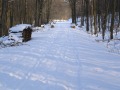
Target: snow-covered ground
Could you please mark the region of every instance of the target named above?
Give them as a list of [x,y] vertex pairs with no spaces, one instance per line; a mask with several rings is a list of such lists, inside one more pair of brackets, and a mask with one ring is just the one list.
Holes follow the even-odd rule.
[[99,43],[93,40],[91,36],[90,36],[80,29],[75,29],[70,28],[70,23],[66,22],[60,23],[59,21],[55,26],[55,28],[51,28],[47,27],[43,30],[38,31],[34,32],[32,36],[32,40],[20,46],[8,47],[0,49],[0,90],[120,90],[120,55],[118,54],[108,52],[108,49],[101,43]]

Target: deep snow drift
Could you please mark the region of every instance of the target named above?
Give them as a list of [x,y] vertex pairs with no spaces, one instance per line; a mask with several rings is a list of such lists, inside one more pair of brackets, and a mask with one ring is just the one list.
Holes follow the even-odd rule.
[[70,23],[65,22],[63,23],[57,23],[54,28],[45,27],[45,29],[34,32],[32,36],[32,40],[20,46],[13,47],[9,47],[0,49],[0,90],[120,90],[120,55],[111,53],[105,48],[102,44],[95,41],[85,32],[80,29],[74,29],[70,28]]

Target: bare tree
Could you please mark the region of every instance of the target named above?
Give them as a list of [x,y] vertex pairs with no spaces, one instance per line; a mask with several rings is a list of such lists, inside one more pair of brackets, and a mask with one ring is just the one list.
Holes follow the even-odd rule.
[[112,7],[113,5],[112,12],[111,22],[110,31],[110,39],[113,39],[113,35],[114,25],[115,11],[116,4],[116,0],[112,0]]
[[72,14],[72,23],[76,23],[74,24],[78,23],[76,21],[77,16],[76,15],[76,6],[77,0],[69,0],[71,10]]
[[7,32],[7,28],[6,24],[7,20],[7,10],[8,4],[8,0],[2,0],[2,6],[1,19],[0,32],[0,36],[7,35],[8,33]]

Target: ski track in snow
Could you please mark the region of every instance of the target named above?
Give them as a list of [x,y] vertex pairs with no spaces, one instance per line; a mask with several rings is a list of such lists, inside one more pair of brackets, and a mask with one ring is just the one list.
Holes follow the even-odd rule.
[[33,39],[24,45],[15,47],[10,47],[2,49],[0,49],[0,90],[120,90],[120,56],[116,54],[114,54],[107,52],[106,48],[96,42],[93,41],[86,32],[76,29],[68,28],[70,27],[70,23],[65,22],[63,23],[57,23],[54,28],[50,28],[50,29],[46,27],[46,30],[35,32],[33,34]]

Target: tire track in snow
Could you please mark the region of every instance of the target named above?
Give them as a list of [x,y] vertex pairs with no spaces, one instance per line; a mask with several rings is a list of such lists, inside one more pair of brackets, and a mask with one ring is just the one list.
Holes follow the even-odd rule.
[[[70,71],[71,73],[76,72],[76,73],[73,74],[77,74],[78,74],[77,77],[76,78],[76,82],[79,83],[80,85],[79,81],[80,83],[80,80],[78,80],[80,74],[77,73],[80,73],[78,72],[80,68],[79,64],[78,66],[78,61],[77,61],[78,57],[76,54],[75,50],[74,49],[74,43],[76,40],[75,41],[71,40],[71,38],[69,37],[75,38],[73,37],[70,35],[69,36],[70,32],[69,34],[69,29],[64,27],[62,28],[65,28],[61,30],[64,30],[64,32],[60,30],[59,33],[60,38],[59,36],[56,40],[59,40],[55,42],[59,44],[61,44],[62,47],[60,47],[61,51],[63,51],[65,52],[62,52],[62,56],[60,57],[63,57],[63,61],[67,61],[65,62],[75,65],[76,66],[72,71],[72,68],[70,68],[71,70]],[[79,89],[79,85],[76,85],[77,87],[76,86],[77,90],[79,90],[78,87]],[[71,61],[72,59],[72,63],[70,63]],[[77,67],[76,64],[76,62],[77,63]],[[58,41],[61,40],[60,42]],[[60,27],[59,25],[58,27]]]
[[[57,82],[54,80],[45,79],[46,82],[49,82],[54,83],[54,84],[62,87],[66,90],[73,90],[69,88],[71,88],[71,84],[69,87],[68,81],[65,85],[64,81],[60,81],[60,83],[57,79]],[[57,36],[57,32],[56,32],[52,35],[55,35],[50,37],[53,39],[49,45],[47,46],[49,47],[46,47],[45,51],[50,52],[50,50],[51,52],[50,47],[53,47],[54,43],[54,38],[56,38],[55,33]],[[33,77],[31,76],[34,74],[32,74],[39,65],[40,63],[36,64],[35,65],[33,68],[30,72],[27,73],[29,74],[28,77],[29,79]],[[20,85],[19,89],[21,87],[22,88],[26,82],[23,82],[22,85]],[[47,56],[48,52],[47,55],[45,52],[41,54],[46,54]],[[45,80],[41,81],[41,82],[45,82],[43,81]],[[36,79],[38,79],[37,77]],[[33,47],[34,47],[34,46],[33,45]],[[44,58],[45,58],[45,57],[44,56]],[[56,83],[58,84],[55,84]],[[73,87],[73,86],[72,85],[72,87]]]
[[[78,81],[79,85],[78,86],[78,90],[80,90],[82,88],[81,79],[80,81],[82,69],[80,59],[79,52],[81,52],[77,50],[79,50],[79,46],[81,43],[82,42],[78,41],[79,36],[78,32],[80,32],[76,29],[77,30],[71,29],[70,28],[69,35],[69,41],[68,39],[69,43],[73,44],[71,45],[72,47],[73,54],[77,63],[78,68],[77,73],[78,71]],[[71,33],[72,31],[72,35]],[[77,32],[77,33],[76,34],[76,32]]]

